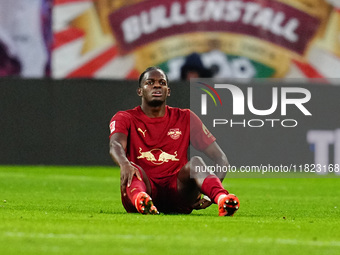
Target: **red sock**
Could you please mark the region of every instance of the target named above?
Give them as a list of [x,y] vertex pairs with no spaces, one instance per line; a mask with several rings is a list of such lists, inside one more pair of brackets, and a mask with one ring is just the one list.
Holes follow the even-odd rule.
[[204,179],[201,189],[201,192],[206,195],[213,201],[217,204],[218,202],[218,197],[223,194],[228,195],[229,193],[228,191],[224,189],[221,182],[217,176],[213,175],[210,175]]
[[142,192],[146,192],[146,186],[144,182],[139,180],[136,176],[134,176],[131,183],[130,187],[128,187],[126,188],[126,192],[128,197],[132,203],[134,206],[135,204],[135,200],[138,193]]

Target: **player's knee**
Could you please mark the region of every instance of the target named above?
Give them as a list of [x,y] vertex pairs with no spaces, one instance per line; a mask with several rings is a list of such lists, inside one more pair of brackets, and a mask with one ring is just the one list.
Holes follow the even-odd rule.
[[201,157],[197,156],[193,156],[187,164],[181,169],[179,177],[182,181],[189,179],[196,179],[198,176],[200,171],[197,171],[197,168],[201,169],[200,168],[205,165],[203,160]]
[[200,156],[193,156],[190,160],[190,161],[191,166],[200,166],[205,165],[204,161],[203,160]]
[[200,156],[193,156],[190,161],[190,167],[191,173],[190,171],[191,177],[195,179],[200,178],[201,174],[201,170],[205,165],[204,161],[203,160]]

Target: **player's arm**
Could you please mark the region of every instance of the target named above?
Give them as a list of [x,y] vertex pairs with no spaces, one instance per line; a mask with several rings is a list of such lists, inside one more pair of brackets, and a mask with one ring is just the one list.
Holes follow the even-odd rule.
[[[216,141],[212,143],[203,151],[211,160],[213,160],[215,165],[218,165],[222,168],[226,167],[224,168],[228,169],[229,163],[226,155],[225,154],[216,142]],[[215,173],[216,175],[221,181],[222,182],[225,177],[226,173],[226,171],[216,171]]]
[[130,162],[126,156],[127,138],[126,134],[120,133],[115,133],[111,136],[110,141],[110,154],[113,160],[118,164],[120,168],[121,182],[121,189],[123,192],[124,197],[126,194],[126,185],[130,186],[133,176],[136,175],[138,179],[142,181],[142,179],[140,173],[137,168],[134,167]]
[[[216,142],[214,137],[202,122],[197,115],[190,111],[190,141],[194,148],[205,153],[210,159],[214,161],[214,164],[223,167],[228,167],[229,165],[228,160],[225,154]],[[224,178],[226,174],[226,171],[215,172],[215,173],[222,182]]]

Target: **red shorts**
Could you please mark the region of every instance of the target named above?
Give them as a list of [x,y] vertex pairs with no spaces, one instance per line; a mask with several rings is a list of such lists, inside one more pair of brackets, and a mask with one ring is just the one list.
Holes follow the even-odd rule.
[[[151,185],[151,194],[149,194],[152,198],[154,204],[160,212],[167,213],[180,213],[187,214],[191,213],[193,209],[187,202],[183,200],[182,196],[178,193],[177,186],[177,181],[178,173],[161,179],[152,179],[148,177],[149,181]],[[127,196],[121,196],[123,206],[127,212],[137,212],[136,208]],[[135,165],[139,169],[142,175],[141,169]]]

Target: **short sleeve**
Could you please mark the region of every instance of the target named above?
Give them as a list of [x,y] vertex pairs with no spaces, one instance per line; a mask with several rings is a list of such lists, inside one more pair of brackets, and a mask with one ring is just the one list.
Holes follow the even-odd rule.
[[190,112],[190,142],[194,148],[200,151],[202,151],[207,148],[210,144],[214,142],[216,139],[210,132],[202,122],[196,114],[191,111]]
[[115,133],[122,133],[128,136],[131,123],[130,119],[131,119],[129,114],[125,112],[117,112],[112,118],[109,125],[110,133],[110,138]]

